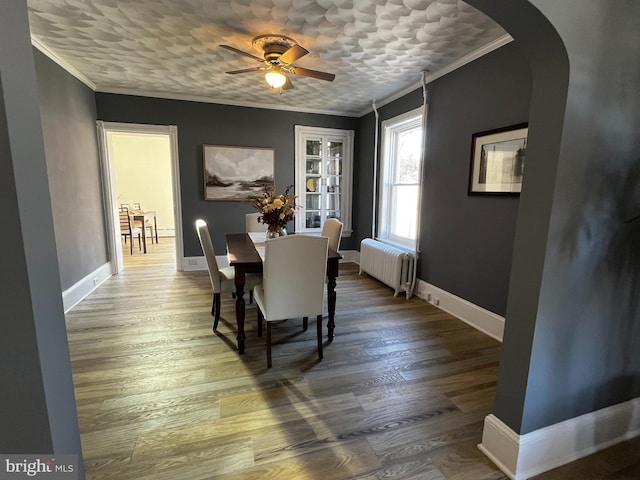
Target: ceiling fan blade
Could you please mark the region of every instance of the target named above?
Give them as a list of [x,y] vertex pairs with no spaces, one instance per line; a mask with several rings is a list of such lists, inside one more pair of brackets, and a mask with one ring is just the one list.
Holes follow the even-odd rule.
[[294,87],[292,83],[287,75],[285,75],[286,79],[286,81],[284,85],[280,88],[283,90],[293,89]]
[[261,67],[252,67],[254,68],[249,68],[245,69],[230,71],[225,72],[225,73],[230,74],[238,74],[257,71],[261,71],[264,69]]
[[335,74],[329,73],[308,69],[301,67],[291,67],[290,71],[295,74],[319,79],[329,81],[333,81],[335,77]]
[[309,53],[306,49],[297,44],[295,44],[287,50],[279,58],[280,62],[287,64],[291,64]]
[[219,46],[228,50],[248,57],[258,61],[260,62],[264,62],[264,59],[260,58],[249,53],[243,51],[231,46],[227,45],[221,45]]

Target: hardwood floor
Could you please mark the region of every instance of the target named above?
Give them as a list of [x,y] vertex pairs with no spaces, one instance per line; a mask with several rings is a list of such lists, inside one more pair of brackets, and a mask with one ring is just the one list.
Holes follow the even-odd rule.
[[224,295],[218,334],[211,332],[211,289],[207,272],[176,272],[172,239],[160,238],[160,245],[150,245],[148,254],[125,255],[125,271],[104,284],[67,314],[68,333],[87,479],[131,479],[203,479],[437,479],[478,480],[507,478],[478,450],[484,417],[492,411],[501,344],[419,299],[394,298],[390,289],[366,276],[360,277],[355,264],[342,264],[337,290],[336,336],[332,343],[326,343],[326,316],[324,361],[317,361],[315,327],[310,319],[309,329],[303,333],[300,319],[292,319],[274,326],[273,369],[266,369],[265,339],[256,337],[255,306],[247,307],[247,352],[240,356],[236,350],[234,300]]

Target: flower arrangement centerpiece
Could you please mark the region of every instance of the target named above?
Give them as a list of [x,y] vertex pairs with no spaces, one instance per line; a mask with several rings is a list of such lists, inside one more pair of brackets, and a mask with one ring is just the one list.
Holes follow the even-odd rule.
[[267,237],[276,237],[286,233],[285,229],[289,221],[293,219],[297,208],[295,200],[297,196],[289,193],[292,186],[287,187],[284,193],[279,195],[275,193],[275,185],[266,188],[263,194],[249,199],[252,205],[261,212],[258,221],[268,226],[267,233]]

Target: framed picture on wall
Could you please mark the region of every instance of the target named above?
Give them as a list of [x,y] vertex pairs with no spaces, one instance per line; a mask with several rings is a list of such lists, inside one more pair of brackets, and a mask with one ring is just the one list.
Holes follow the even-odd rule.
[[261,194],[265,188],[274,184],[274,149],[270,148],[209,145],[203,145],[204,200],[233,201],[240,201]]
[[519,195],[521,191],[523,175],[528,132],[528,124],[525,123],[493,130],[472,134],[471,162],[468,194],[473,195],[487,194],[492,195]]

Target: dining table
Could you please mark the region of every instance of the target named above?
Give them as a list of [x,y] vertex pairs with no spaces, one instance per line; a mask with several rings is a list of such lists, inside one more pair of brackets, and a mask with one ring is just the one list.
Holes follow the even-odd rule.
[[[233,233],[226,235],[227,254],[230,266],[234,267],[235,275],[235,294],[236,298],[235,305],[237,329],[237,346],[240,354],[244,353],[246,336],[244,331],[245,317],[245,307],[244,290],[246,274],[251,273],[261,273],[263,269],[263,259],[256,246],[249,233]],[[334,338],[335,320],[336,292],[335,293],[336,282],[339,272],[339,261],[342,257],[339,252],[329,248],[327,260],[327,296],[328,318],[328,338],[330,342]]]
[[[141,222],[142,228],[143,251],[146,255],[147,251],[146,230],[146,222],[153,219],[154,223],[155,242],[157,245],[158,241],[157,216],[156,211],[134,211],[132,214],[134,221],[138,221]],[[151,238],[153,244],[153,234]]]

